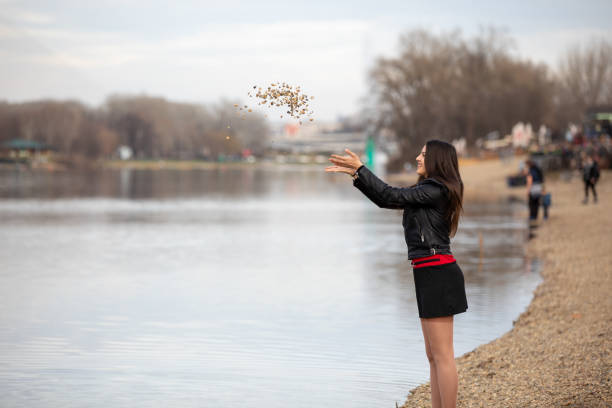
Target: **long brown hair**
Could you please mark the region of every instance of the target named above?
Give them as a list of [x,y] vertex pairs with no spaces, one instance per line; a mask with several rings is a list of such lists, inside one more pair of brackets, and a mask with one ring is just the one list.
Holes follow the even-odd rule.
[[[425,167],[427,178],[433,178],[443,183],[449,190],[449,205],[446,215],[450,228],[450,237],[454,236],[457,231],[460,215],[463,210],[462,203],[464,186],[459,171],[457,155],[455,147],[451,144],[446,142],[434,139],[426,142]],[[425,178],[421,176],[419,181]]]

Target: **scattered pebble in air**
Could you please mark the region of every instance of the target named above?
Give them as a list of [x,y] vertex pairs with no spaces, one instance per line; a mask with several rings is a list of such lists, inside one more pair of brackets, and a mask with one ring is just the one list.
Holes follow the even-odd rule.
[[[257,98],[257,106],[264,106],[272,108],[281,108],[285,112],[287,116],[298,120],[300,125],[302,124],[302,118],[306,116],[311,123],[315,120],[309,116],[314,113],[309,104],[314,98],[314,96],[309,96],[304,93],[300,86],[293,86],[283,82],[275,82],[266,87],[262,87],[254,85],[252,91],[248,92],[248,96]],[[238,104],[234,104],[234,108],[239,108],[240,111],[245,110],[250,113],[253,112],[252,108],[248,108],[248,105],[239,106]],[[280,113],[281,120],[285,116]],[[246,119],[243,115],[242,119]],[[267,114],[263,116],[267,117]]]

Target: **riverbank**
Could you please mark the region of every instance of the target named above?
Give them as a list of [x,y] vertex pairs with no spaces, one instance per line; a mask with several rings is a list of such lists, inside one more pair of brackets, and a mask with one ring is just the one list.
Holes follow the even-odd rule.
[[101,161],[99,165],[104,168],[123,169],[136,169],[157,170],[161,169],[182,170],[209,169],[214,169],[231,167],[231,168],[252,166],[256,163],[251,163],[244,161],[233,161],[223,162],[195,160],[174,160],[167,159],[163,160],[111,160]]
[[[612,407],[612,298],[609,293],[612,286],[612,245],[610,232],[612,213],[612,171],[604,171],[598,186],[599,204],[582,205],[583,183],[577,176],[569,180],[548,180],[547,187],[552,193],[553,203],[549,220],[540,224],[535,237],[527,244],[527,253],[542,260],[542,283],[536,288],[532,301],[525,312],[519,316],[511,330],[502,336],[456,359],[459,378],[458,407]],[[500,163],[492,162],[461,167],[466,189],[466,201],[478,196],[502,199],[509,189],[503,186],[508,169]],[[430,407],[430,387],[428,383],[411,390],[404,407]],[[513,195],[523,198],[523,189],[514,189]]]

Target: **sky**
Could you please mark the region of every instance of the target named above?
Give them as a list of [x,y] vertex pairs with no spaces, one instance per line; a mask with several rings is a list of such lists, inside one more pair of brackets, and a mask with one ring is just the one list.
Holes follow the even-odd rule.
[[587,42],[593,38],[612,38],[612,1],[519,1],[507,2],[481,1],[343,1],[217,1],[99,0],[92,2],[77,0],[20,1],[0,0],[0,100],[18,102],[41,99],[79,100],[93,107],[100,106],[111,94],[143,94],[163,97],[175,102],[216,103],[223,99],[248,102],[247,93],[252,86],[281,81],[300,86],[307,94],[317,96],[312,105],[317,119],[330,120],[357,112],[368,91],[368,72],[378,56],[393,56],[397,51],[399,35],[411,29],[425,29],[439,35],[458,28],[466,38],[477,34],[482,27],[495,27],[505,31],[514,41],[513,53],[519,57],[545,63],[554,69],[569,47]]

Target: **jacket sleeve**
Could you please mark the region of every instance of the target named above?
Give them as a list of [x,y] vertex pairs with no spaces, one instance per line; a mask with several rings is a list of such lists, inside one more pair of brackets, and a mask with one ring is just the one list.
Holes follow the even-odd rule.
[[436,200],[439,200],[442,193],[442,189],[436,185],[428,184],[420,184],[413,187],[406,188],[394,187],[390,186],[377,177],[367,167],[363,166],[357,170],[359,176],[353,181],[353,185],[357,188],[373,202],[381,208],[394,209],[399,209],[414,206],[428,206],[433,205]]

